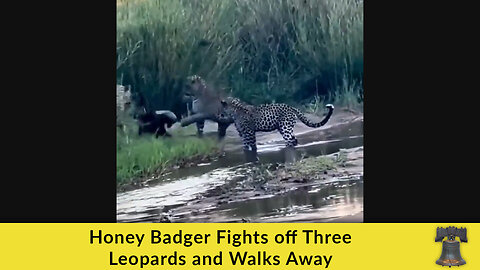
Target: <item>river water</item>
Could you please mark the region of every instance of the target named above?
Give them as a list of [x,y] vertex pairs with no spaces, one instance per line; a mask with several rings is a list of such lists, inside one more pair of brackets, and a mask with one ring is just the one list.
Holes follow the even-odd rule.
[[[241,145],[235,136],[235,132],[231,130],[226,140],[225,155],[211,162],[180,169],[149,182],[146,187],[117,194],[117,222],[158,222],[162,221],[175,222],[363,222],[363,173],[346,177],[331,177],[326,181],[319,181],[297,186],[285,192],[270,194],[252,191],[250,197],[238,196],[230,192],[219,193],[218,190],[225,190],[227,186],[233,191],[245,183],[242,177],[252,164],[245,164],[245,157],[240,149]],[[296,132],[299,143],[294,152],[295,158],[333,154],[340,150],[363,146],[363,118],[349,119],[318,131],[306,128],[299,128]],[[287,162],[289,158],[280,135],[273,133],[268,133],[257,136],[258,146],[258,155],[260,164],[275,164]]]

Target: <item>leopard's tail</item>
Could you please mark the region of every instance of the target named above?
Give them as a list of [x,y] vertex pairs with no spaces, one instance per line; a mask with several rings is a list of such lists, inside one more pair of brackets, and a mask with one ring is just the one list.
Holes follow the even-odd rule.
[[324,119],[319,122],[313,122],[309,119],[299,110],[295,108],[295,112],[299,120],[303,122],[306,125],[313,128],[317,128],[322,126],[326,124],[331,117],[333,113],[334,109],[334,106],[331,104],[327,104],[326,107],[328,108],[328,112]]

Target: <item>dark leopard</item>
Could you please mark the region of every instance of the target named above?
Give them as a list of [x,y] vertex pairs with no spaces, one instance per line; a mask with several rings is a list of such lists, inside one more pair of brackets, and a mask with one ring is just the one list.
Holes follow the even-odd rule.
[[221,94],[212,87],[206,84],[206,82],[198,75],[187,76],[183,101],[191,103],[191,109],[192,115],[182,120],[182,126],[187,126],[195,122],[197,126],[197,131],[199,136],[203,135],[203,131],[205,120],[215,121],[218,125],[218,137],[221,141],[225,137],[227,128],[233,123],[233,119],[223,116],[221,112],[223,109],[221,103]]

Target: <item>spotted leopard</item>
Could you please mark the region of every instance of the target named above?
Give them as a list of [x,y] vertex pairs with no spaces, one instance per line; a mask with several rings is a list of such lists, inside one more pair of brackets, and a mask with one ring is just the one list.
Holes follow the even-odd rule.
[[296,146],[298,142],[293,133],[293,129],[297,118],[306,125],[313,128],[324,126],[333,114],[334,106],[330,104],[326,105],[328,112],[324,119],[319,122],[314,122],[310,120],[298,109],[288,105],[280,103],[276,104],[266,104],[255,106],[244,103],[237,98],[230,97],[221,101],[224,109],[224,114],[233,118],[235,126],[243,142],[245,150],[256,151],[256,140],[255,133],[260,131],[263,132],[278,130],[286,142],[286,146]]
[[132,98],[131,91],[131,87],[129,86],[117,85],[116,88],[116,123],[117,127],[121,128],[121,130],[125,131],[126,127],[125,126],[126,119],[127,119],[131,108]]

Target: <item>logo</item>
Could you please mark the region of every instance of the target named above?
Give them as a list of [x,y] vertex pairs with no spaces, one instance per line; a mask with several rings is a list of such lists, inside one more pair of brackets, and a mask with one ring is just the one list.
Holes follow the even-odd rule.
[[[460,242],[455,239],[457,236],[461,242],[467,242],[467,232],[466,228],[458,228],[452,226],[445,228],[437,227],[437,232],[435,242],[442,242],[442,252],[440,258],[435,263],[444,266],[458,266],[466,264],[466,261],[462,257],[460,253]],[[446,238],[443,242],[441,241]]]

